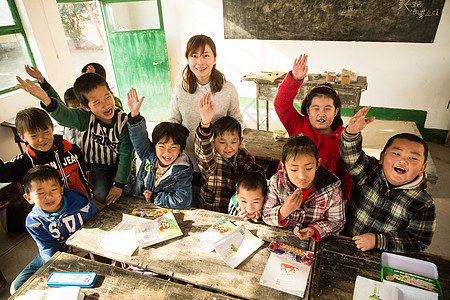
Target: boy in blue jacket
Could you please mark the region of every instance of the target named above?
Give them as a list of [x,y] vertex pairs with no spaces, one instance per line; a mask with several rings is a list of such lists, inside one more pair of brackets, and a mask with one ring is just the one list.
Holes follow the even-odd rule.
[[192,188],[193,166],[191,161],[184,151],[186,144],[186,140],[189,135],[189,130],[183,126],[179,124],[167,122],[162,122],[155,127],[152,133],[152,142],[149,141],[145,118],[139,114],[139,110],[142,104],[144,97],[138,98],[136,90],[133,87],[128,95],[128,104],[130,111],[128,118],[128,128],[131,141],[142,163],[138,172],[134,188],[133,193],[137,195],[144,195],[147,202],[166,208],[183,208],[190,205],[192,200]]
[[70,189],[65,189],[61,182],[61,179],[57,170],[49,166],[44,166],[40,165],[29,170],[23,179],[24,191],[24,198],[31,204],[35,204],[32,210],[26,218],[26,227],[30,234],[36,242],[39,252],[35,259],[26,266],[24,270],[20,273],[12,283],[10,290],[12,294],[46,262],[58,251],[67,251],[65,241],[88,220],[96,214],[98,210],[84,193]]

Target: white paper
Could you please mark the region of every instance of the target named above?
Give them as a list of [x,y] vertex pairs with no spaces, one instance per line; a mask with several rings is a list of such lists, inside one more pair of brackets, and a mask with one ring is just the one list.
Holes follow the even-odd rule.
[[100,246],[105,250],[123,255],[131,256],[137,248],[139,244],[134,232],[134,227],[139,224],[150,221],[147,219],[138,217],[124,214],[122,216],[122,222],[117,225],[109,232],[103,235],[100,240]]
[[163,241],[177,237],[183,235],[172,213],[170,212],[154,220],[148,220],[147,222],[139,224],[134,228],[134,232],[140,247],[146,247]]
[[399,300],[438,300],[439,296],[438,293],[436,293],[422,289],[417,288],[403,284],[398,283],[389,281],[384,279],[383,284],[391,286],[398,288],[399,292]]
[[204,249],[208,251],[214,251],[214,243],[220,239],[228,233],[236,228],[236,226],[224,217],[219,218],[213,225],[204,232],[195,240],[198,245]]
[[306,265],[286,258],[275,253],[271,253],[259,283],[268,287],[270,287],[296,296],[303,297],[305,292],[311,267]]
[[230,267],[235,268],[250,255],[260,247],[264,243],[261,239],[255,236],[244,227],[244,225],[241,225],[236,228],[214,243],[214,247],[219,256],[227,263]]
[[60,299],[69,300],[80,300],[84,299],[84,293],[80,293],[80,287],[75,287],[71,286],[71,287],[54,288],[46,290],[30,290],[24,295],[15,298],[15,299],[26,300],[62,300]]
[[[399,299],[399,291],[396,287],[384,284],[385,283],[374,280],[369,279],[361,276],[357,276],[355,283],[354,293],[353,296],[353,300],[381,299],[386,300],[395,300]],[[374,298],[368,298],[372,296]]]

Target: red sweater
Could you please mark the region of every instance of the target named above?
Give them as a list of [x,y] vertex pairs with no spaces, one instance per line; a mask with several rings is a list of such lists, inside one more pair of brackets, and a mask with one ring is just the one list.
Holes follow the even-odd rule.
[[319,156],[322,159],[321,164],[341,179],[341,186],[343,193],[343,199],[348,199],[352,185],[352,181],[342,162],[339,152],[339,144],[341,132],[345,129],[341,125],[330,135],[326,135],[319,132],[310,124],[308,117],[300,114],[293,105],[294,99],[303,83],[303,80],[299,81],[295,80],[289,71],[286,77],[280,85],[276,96],[274,106],[277,114],[280,120],[283,124],[289,135],[303,134],[311,138],[317,144]]

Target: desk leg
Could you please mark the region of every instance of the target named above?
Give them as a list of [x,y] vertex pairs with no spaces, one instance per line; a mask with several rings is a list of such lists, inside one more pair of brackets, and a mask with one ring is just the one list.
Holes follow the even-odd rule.
[[5,288],[7,286],[7,282],[4,276],[1,271],[0,269],[0,288]]
[[356,106],[354,110],[354,115],[358,112],[359,108],[361,95],[361,91],[357,93],[356,97],[355,101],[356,100],[355,106],[356,104]]
[[269,131],[269,101],[267,100],[265,100],[266,104],[265,102],[266,108],[266,131]]
[[256,83],[256,129],[259,130],[259,125],[260,127],[259,120],[259,102],[260,98],[259,85],[260,84]]
[[[16,138],[20,139],[19,135],[18,134],[17,129],[15,127],[11,127],[12,130],[15,137]],[[24,154],[20,140],[16,142],[20,150],[21,154]]]

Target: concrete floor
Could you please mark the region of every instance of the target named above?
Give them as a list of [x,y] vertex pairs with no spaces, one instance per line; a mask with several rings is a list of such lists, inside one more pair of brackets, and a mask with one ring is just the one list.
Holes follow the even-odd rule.
[[[437,218],[435,234],[432,242],[426,251],[435,254],[450,257],[447,251],[450,247],[450,207],[450,186],[447,181],[450,177],[450,148],[447,148],[440,144],[432,143],[428,143],[431,156],[432,156],[439,179],[436,184],[430,184],[428,188],[429,193],[433,196],[436,206]],[[0,225],[0,269],[7,281],[8,285],[6,288],[0,289],[0,300],[9,298],[9,285],[19,273],[36,255],[38,251],[33,239],[28,234],[10,234],[5,232]],[[243,111],[244,118],[246,120],[246,126],[252,128],[256,128],[254,113],[247,114]],[[368,126],[369,132],[367,136],[371,135],[373,139],[380,141],[384,144],[387,139],[382,135],[374,135]],[[279,121],[275,119],[270,122],[270,129],[284,129]],[[372,129],[383,127],[383,124],[376,124]],[[348,123],[348,119],[344,119],[344,123]],[[154,124],[150,124],[149,128],[153,128]],[[397,126],[403,126],[399,122]]]

